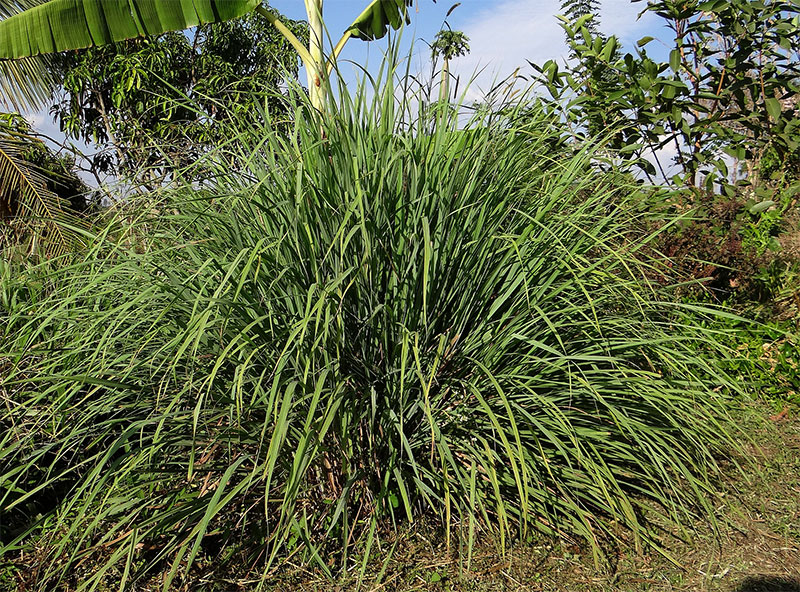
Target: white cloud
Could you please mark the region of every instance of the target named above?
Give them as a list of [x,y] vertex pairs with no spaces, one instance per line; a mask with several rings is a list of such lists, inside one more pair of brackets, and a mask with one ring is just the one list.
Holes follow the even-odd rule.
[[[656,167],[656,173],[655,178],[660,181],[667,182],[676,174],[680,172],[680,166],[677,164],[676,159],[678,152],[677,146],[672,142],[668,142],[666,145],[654,151],[646,151],[643,157]],[[666,136],[661,136],[658,141],[663,142],[666,138]]]
[[[460,76],[462,83],[478,74],[469,94],[478,94],[491,88],[495,81],[504,79],[520,67],[520,73],[527,74],[531,71],[528,61],[541,64],[550,59],[564,61],[568,53],[563,31],[555,15],[563,12],[560,0],[505,0],[472,14],[465,22],[458,22],[456,28],[462,29],[470,39],[470,55],[454,60],[451,70]],[[601,4],[600,29],[607,34],[617,35],[626,46],[630,46],[647,31],[650,32],[656,28],[657,17],[648,13],[637,22],[637,16],[643,6],[627,0],[604,0]]]
[[[53,150],[58,153],[69,153],[76,157],[79,163],[87,164],[83,155],[91,155],[98,149],[80,140],[67,140],[52,116],[44,109],[33,112],[24,112],[23,116],[43,141]],[[95,178],[85,171],[78,171],[78,175],[91,186],[97,186]]]
[[646,32],[655,37],[660,32],[661,22],[658,16],[651,12],[647,12],[637,19],[638,15],[646,7],[644,2],[634,3],[630,0],[603,0],[601,4],[600,23],[600,30],[609,35],[613,34],[620,38],[624,45],[633,46],[637,40],[643,36]]
[[528,60],[540,63],[548,59],[556,59],[567,54],[563,38],[563,33],[554,16],[559,10],[560,2],[553,0],[534,2],[519,0],[506,0],[498,5],[482,10],[474,15],[460,27],[470,39],[470,54],[453,61],[452,71],[459,75],[463,82],[477,75],[477,79],[473,82],[470,94],[489,90],[497,80],[501,80],[512,74],[517,68],[529,71]]
[[24,117],[29,124],[34,128],[38,129],[44,124],[47,119],[43,111],[32,113],[25,113]]
[[47,137],[52,138],[58,142],[62,142],[63,135],[54,119],[45,108],[34,112],[27,112],[22,115],[35,131]]

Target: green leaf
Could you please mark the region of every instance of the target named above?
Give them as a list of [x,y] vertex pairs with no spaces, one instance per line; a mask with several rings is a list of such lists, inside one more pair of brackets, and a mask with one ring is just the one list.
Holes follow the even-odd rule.
[[654,40],[654,37],[650,36],[646,36],[637,41],[637,45],[638,47],[642,47]]
[[386,35],[389,28],[399,29],[404,21],[409,24],[408,7],[412,4],[412,0],[373,0],[346,31],[351,33],[353,37],[368,41],[379,39]]
[[740,160],[744,160],[746,157],[746,151],[744,147],[740,146],[727,146],[723,147],[723,151],[727,154],[731,156]]
[[578,30],[586,27],[588,23],[594,19],[594,15],[590,13],[580,16],[574,23],[574,29]]
[[776,121],[780,119],[782,113],[782,109],[781,104],[779,100],[775,98],[765,98],[765,104],[768,114]]
[[749,213],[754,214],[762,213],[777,203],[772,200],[764,200],[749,207],[748,209]]
[[611,58],[614,52],[617,48],[617,41],[615,37],[610,37],[605,44],[602,50],[601,57],[602,61],[608,62]]
[[681,58],[680,51],[677,49],[673,49],[670,53],[669,61],[671,69],[676,72],[679,70],[680,66]]
[[52,0],[0,21],[0,58],[13,59],[107,44],[147,35],[156,35],[208,23],[220,22],[241,16],[255,9],[260,4],[259,0],[172,0],[168,2],[157,0]]
[[643,148],[643,144],[639,143],[635,143],[633,144],[629,144],[621,148],[619,151],[620,154],[626,154],[634,152]]

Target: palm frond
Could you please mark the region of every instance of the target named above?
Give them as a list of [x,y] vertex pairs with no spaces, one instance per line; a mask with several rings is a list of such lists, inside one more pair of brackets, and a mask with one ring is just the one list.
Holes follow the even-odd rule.
[[23,145],[19,139],[3,133],[0,137],[0,217],[5,218],[4,223],[13,224],[17,235],[28,235],[32,237],[32,244],[40,244],[46,253],[52,256],[63,254],[74,241],[74,237],[64,227],[74,227],[77,220],[76,216],[63,207],[61,198],[48,188],[46,178],[26,161],[23,155]]
[[58,78],[53,74],[52,59],[48,56],[37,56],[16,60],[0,60],[0,104],[5,109],[20,112],[33,111],[46,107],[51,96],[58,83]]

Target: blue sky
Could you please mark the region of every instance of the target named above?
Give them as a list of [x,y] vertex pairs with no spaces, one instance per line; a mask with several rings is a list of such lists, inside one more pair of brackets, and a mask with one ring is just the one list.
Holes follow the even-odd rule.
[[[526,59],[540,64],[549,59],[563,60],[567,53],[563,32],[555,16],[560,12],[560,0],[463,0],[447,20],[451,28],[463,31],[470,39],[471,53],[454,61],[451,68],[464,79],[468,79],[476,72],[481,71],[476,90],[489,88],[496,78],[504,78],[520,66],[522,75],[531,71]],[[658,18],[648,13],[637,20],[637,15],[645,6],[644,2],[633,3],[629,0],[601,0],[601,30],[609,34],[616,34],[630,50],[637,40],[646,35],[669,40],[669,32],[662,28]],[[411,12],[412,21],[402,35],[402,46],[407,50],[413,45],[412,72],[428,72],[430,52],[424,41],[431,41],[442,26],[448,11],[456,0],[416,0]],[[366,0],[325,0],[324,11],[325,23],[334,42],[365,6]],[[386,44],[385,40],[367,43],[351,39],[341,57],[360,63],[377,63]],[[290,18],[305,19],[304,1],[300,0],[272,0],[271,5]],[[647,47],[652,52],[657,49],[654,43]]]

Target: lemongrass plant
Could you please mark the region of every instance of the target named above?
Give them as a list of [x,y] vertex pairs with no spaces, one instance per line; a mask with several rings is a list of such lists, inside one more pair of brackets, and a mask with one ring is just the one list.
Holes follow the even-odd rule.
[[440,522],[448,539],[464,542],[466,566],[477,537],[494,536],[501,551],[510,540],[542,533],[583,541],[599,556],[603,541],[625,529],[636,544],[656,541],[656,531],[644,514],[678,524],[714,514],[708,498],[719,452],[730,445],[722,395],[733,386],[710,356],[695,353],[706,337],[678,320],[674,307],[651,281],[642,238],[632,234],[625,187],[593,168],[593,146],[573,152],[558,147],[559,124],[531,105],[513,104],[463,123],[431,113],[409,87],[397,89],[393,70],[372,86],[340,87],[337,113],[321,122],[300,91],[293,94],[296,117],[289,135],[252,124],[202,164],[215,172],[204,185],[172,189],[159,205],[123,224],[124,242],[100,232],[82,259],[50,273],[51,295],[8,310],[0,336],[4,403],[0,412],[0,540],[5,557],[29,556],[28,589],[127,587],[158,572],[164,589],[208,571],[233,569],[262,583],[288,553],[331,574],[355,544],[368,556],[381,529],[426,517]]

